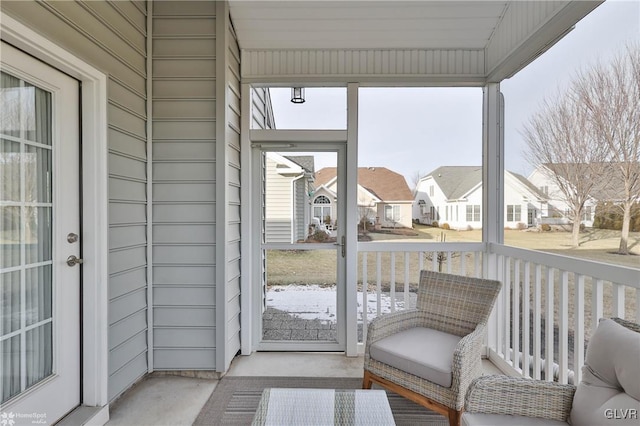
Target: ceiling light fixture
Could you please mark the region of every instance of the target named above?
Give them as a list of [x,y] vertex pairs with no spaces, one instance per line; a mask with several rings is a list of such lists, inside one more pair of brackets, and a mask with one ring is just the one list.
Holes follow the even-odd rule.
[[297,104],[301,104],[305,102],[304,92],[304,88],[302,87],[292,87],[291,94],[291,102]]

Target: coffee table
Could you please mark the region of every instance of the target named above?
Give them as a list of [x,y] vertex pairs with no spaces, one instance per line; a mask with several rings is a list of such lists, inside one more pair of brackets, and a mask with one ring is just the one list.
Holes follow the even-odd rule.
[[266,425],[282,426],[289,425],[361,425],[365,426],[380,425],[396,425],[384,390],[344,390],[322,389],[267,388],[263,392],[259,405],[251,425],[259,426]]

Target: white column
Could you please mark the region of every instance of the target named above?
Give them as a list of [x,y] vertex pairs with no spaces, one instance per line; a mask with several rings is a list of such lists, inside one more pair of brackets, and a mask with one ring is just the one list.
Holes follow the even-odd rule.
[[357,158],[358,148],[358,83],[349,83],[347,87],[347,109],[348,117],[347,122],[346,189],[346,196],[342,199],[346,204],[346,273],[346,356],[357,356],[358,352],[357,343],[357,236],[357,182],[358,162]]
[[251,215],[252,193],[253,184],[252,179],[250,130],[252,114],[252,90],[250,85],[245,83],[241,88],[241,191],[241,254],[241,277],[240,281],[241,289],[241,310],[240,314],[241,326],[241,355],[251,355],[254,345],[252,334],[253,319],[252,290],[251,284],[254,261],[251,253],[253,244],[259,244],[255,240],[253,230],[253,219]]
[[[485,246],[485,253],[483,257],[483,269],[485,278],[498,279],[498,260],[496,255],[490,253],[490,247],[491,243],[503,244],[504,240],[504,124],[504,102],[499,83],[488,83],[483,89],[483,192],[482,215],[482,235]],[[488,321],[487,346],[497,348],[497,343],[498,320],[495,307]],[[503,303],[503,298],[499,297],[495,305]]]

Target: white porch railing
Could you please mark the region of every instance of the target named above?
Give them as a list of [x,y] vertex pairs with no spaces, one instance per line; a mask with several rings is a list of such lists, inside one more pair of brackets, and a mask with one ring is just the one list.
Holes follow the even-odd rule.
[[368,322],[378,315],[407,307],[415,307],[416,296],[420,270],[425,269],[478,277],[482,277],[482,254],[485,247],[485,243],[438,243],[388,242],[367,242],[358,244],[358,311],[359,343],[365,342]]
[[358,341],[365,342],[368,321],[379,314],[415,306],[415,297],[420,269],[428,269],[470,276],[487,277],[489,270],[497,271],[496,276],[488,277],[503,281],[503,288],[496,303],[496,308],[489,325],[488,357],[499,367],[505,371],[524,376],[567,383],[580,381],[586,345],[600,318],[615,316],[640,322],[640,269],[626,267],[489,243],[380,243],[358,243],[358,326],[363,328]]
[[495,320],[491,325],[495,328],[495,342],[489,342],[489,358],[502,369],[509,368],[526,377],[577,383],[581,378],[581,368],[584,363],[585,347],[600,318],[605,317],[618,317],[640,322],[640,269],[637,269],[496,244],[488,244],[488,256],[497,262],[498,278],[504,285],[496,305]]

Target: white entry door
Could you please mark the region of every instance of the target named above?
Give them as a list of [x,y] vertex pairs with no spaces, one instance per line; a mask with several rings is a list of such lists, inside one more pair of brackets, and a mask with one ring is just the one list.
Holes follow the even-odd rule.
[[80,404],[80,260],[81,256],[79,190],[79,85],[77,81],[10,46],[2,42],[0,86],[0,333],[0,416],[10,424],[52,424]]

